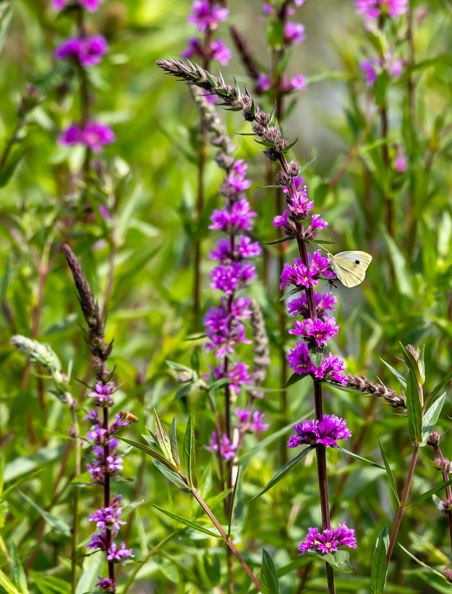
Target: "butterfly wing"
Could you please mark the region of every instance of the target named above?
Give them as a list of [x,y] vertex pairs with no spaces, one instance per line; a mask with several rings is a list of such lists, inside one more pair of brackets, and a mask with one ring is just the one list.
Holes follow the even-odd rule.
[[365,252],[359,251],[344,251],[330,257],[331,266],[342,284],[348,288],[354,287],[360,284],[364,280],[366,271],[373,258]]

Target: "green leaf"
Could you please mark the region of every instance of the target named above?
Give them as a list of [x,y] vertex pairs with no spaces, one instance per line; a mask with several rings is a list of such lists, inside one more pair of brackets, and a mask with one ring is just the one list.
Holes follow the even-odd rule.
[[297,373],[293,373],[286,382],[284,387],[287,388],[297,383],[308,376],[308,374],[301,375]]
[[15,150],[9,157],[7,161],[3,167],[0,171],[0,188],[4,187],[8,184],[25,153],[23,149],[19,150]]
[[342,452],[347,455],[353,458],[366,463],[367,464],[376,468],[382,469],[386,468],[377,463],[362,457],[339,446],[338,445],[335,449]]
[[10,22],[11,22],[12,12],[9,2],[5,2],[0,9],[0,53],[3,49],[5,43]]
[[20,490],[19,493],[25,500],[31,506],[35,509],[50,526],[58,532],[67,536],[71,536],[71,529],[69,525],[60,518],[58,518],[49,513],[44,510],[29,497],[22,492]]
[[380,438],[379,439],[379,445],[383,460],[386,472],[388,477],[389,483],[398,504],[400,504],[400,500],[392,471],[390,467],[389,462],[384,451]]
[[416,352],[418,352],[418,358],[416,358],[412,352],[404,345],[400,341],[399,343],[402,349],[403,355],[406,363],[409,369],[413,371],[417,380],[421,386],[424,384],[425,380],[424,350],[424,348],[416,349]]
[[104,563],[105,555],[103,551],[99,551],[86,557],[83,562],[82,573],[77,583],[76,590],[76,594],[86,594],[92,591],[96,582],[98,581],[98,576],[102,574],[102,567]]
[[406,400],[407,414],[411,441],[417,443],[421,443],[422,439],[422,415],[421,394],[421,390],[414,372],[410,369],[406,394]]
[[0,586],[4,589],[7,594],[21,594],[21,593],[14,585],[4,573],[1,569],[0,572]]
[[378,536],[375,546],[372,558],[371,575],[371,582],[370,586],[372,594],[382,594],[384,591],[386,582],[388,567],[387,568],[386,556],[389,544],[389,534],[387,525],[385,525]]
[[452,379],[452,372],[450,372],[438,383],[432,391],[427,398],[425,403],[427,407],[430,402],[434,400],[440,392]]
[[33,580],[38,587],[40,592],[43,594],[71,594],[71,587],[70,583],[57,577],[44,575],[39,573],[35,571],[31,571],[30,574]]
[[234,506],[238,488],[239,482],[241,480],[240,465],[237,469],[237,476],[236,474],[230,505],[228,523],[228,529],[227,533],[228,537],[230,537],[232,525],[232,522],[234,514]]
[[263,594],[280,594],[279,582],[275,566],[272,558],[268,552],[263,548],[262,555],[262,567],[260,575],[260,581],[262,588]]
[[283,237],[273,241],[267,242],[262,242],[264,246],[265,245],[273,245],[283,243],[288,241],[292,241],[292,238],[287,237]]
[[175,462],[173,458],[171,448],[171,444],[169,436],[165,426],[161,420],[156,410],[154,408],[155,426],[156,434],[159,445],[163,453],[167,460],[175,465]]
[[312,450],[316,447],[312,445],[306,448],[299,454],[289,461],[281,468],[278,471],[262,490],[249,501],[253,501],[258,498],[270,489],[280,481],[290,470],[296,463],[308,454]]
[[216,538],[221,538],[221,535],[210,530],[204,526],[198,523],[191,520],[186,519],[179,515],[164,509],[152,503],[150,503],[151,506],[169,517],[183,524],[188,527],[193,529],[197,531]]
[[13,582],[17,587],[22,594],[29,594],[26,576],[18,555],[17,550],[15,543],[11,540],[8,547],[12,561],[11,576]]
[[407,381],[404,376],[388,363],[382,359],[380,357],[380,359],[384,365],[388,368],[399,381],[404,389],[406,389],[407,385]]
[[193,421],[192,415],[190,413],[188,420],[184,437],[183,458],[183,468],[188,480],[189,486],[193,488],[195,479],[195,441]]
[[315,555],[323,561],[326,562],[334,568],[343,573],[349,573],[353,571],[353,567],[351,565],[349,561],[350,557],[350,552],[343,550],[339,550],[333,553],[319,554],[318,553]]
[[430,435],[434,430],[438,420],[440,414],[444,405],[446,397],[446,392],[445,392],[438,398],[437,398],[424,414],[422,421],[422,436],[421,447],[425,446]]
[[384,232],[384,236],[394,268],[396,281],[399,292],[410,299],[412,299],[413,291],[411,281],[404,256],[392,238],[388,234]]
[[174,416],[172,423],[170,431],[170,438],[171,448],[172,454],[177,466],[180,466],[180,460],[178,448],[177,437],[176,423],[176,419]]
[[404,509],[407,509],[429,498],[441,490],[452,484],[452,479],[441,483],[417,498],[412,500],[405,505]]
[[49,447],[40,449],[35,453],[28,456],[19,457],[5,466],[4,481],[5,483],[9,481],[25,475],[29,478],[30,473],[38,467],[42,471],[43,466],[52,461],[61,457],[66,448],[65,444],[57,447]]
[[[173,469],[176,467],[168,461],[160,451],[154,448],[138,442],[121,437],[118,438],[126,443],[157,460],[168,467],[169,469]],[[149,438],[149,436],[143,436],[144,439]]]
[[182,479],[178,473],[171,469],[166,465],[153,457],[153,462],[155,466],[159,469],[161,473],[165,475],[168,479],[185,493],[191,492],[190,490]]

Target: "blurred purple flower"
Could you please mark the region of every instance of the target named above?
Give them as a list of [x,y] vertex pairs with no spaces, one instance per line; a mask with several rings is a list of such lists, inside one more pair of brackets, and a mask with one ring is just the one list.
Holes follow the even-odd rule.
[[54,55],[56,59],[65,59],[79,62],[82,66],[87,67],[95,65],[101,61],[102,57],[108,50],[108,46],[105,38],[100,35],[84,38],[78,37],[71,38],[65,41],[55,50]]
[[215,5],[215,0],[195,0],[192,5],[192,13],[188,18],[189,22],[195,24],[201,32],[202,32],[209,28],[213,30],[218,27],[219,22],[224,21],[228,18],[229,10],[216,4]]
[[291,44],[296,44],[301,42],[306,39],[304,32],[305,28],[301,23],[294,23],[289,21],[285,23],[284,30],[284,39],[286,43]]
[[367,19],[374,19],[379,17],[382,13],[388,15],[393,18],[407,12],[409,0],[354,0],[355,6],[358,14],[364,14]]
[[307,84],[306,77],[302,75],[298,75],[296,76],[291,78],[290,81],[291,88],[294,90],[302,90],[306,88]]
[[71,125],[64,130],[58,139],[59,143],[65,146],[72,146],[78,144],[82,144],[92,149],[96,153],[101,151],[103,146],[114,142],[116,137],[110,127],[99,122],[91,121],[93,122],[88,123],[84,129],[74,124]]
[[231,444],[231,443],[227,435],[223,434],[221,436],[221,443],[219,448],[218,442],[217,433],[214,431],[209,442],[209,446],[204,446],[206,450],[218,452],[220,450],[221,455],[226,459],[233,459],[239,446]]
[[110,547],[107,552],[107,561],[121,561],[124,559],[134,557],[132,550],[126,548],[125,542],[122,542],[120,548],[114,543]]
[[104,0],[52,0],[52,6],[54,10],[62,10],[67,6],[73,4],[77,4],[84,8],[89,12],[93,12],[97,11],[98,7]]
[[309,528],[306,540],[301,542],[297,548],[302,552],[299,554],[303,555],[310,550],[322,553],[329,553],[336,552],[340,546],[347,546],[351,548],[356,548],[356,540],[353,529],[349,529],[344,521],[336,530],[330,528],[321,532],[316,528]]
[[227,47],[222,39],[218,39],[211,42],[212,58],[218,61],[224,66],[226,66],[232,57],[232,51]]

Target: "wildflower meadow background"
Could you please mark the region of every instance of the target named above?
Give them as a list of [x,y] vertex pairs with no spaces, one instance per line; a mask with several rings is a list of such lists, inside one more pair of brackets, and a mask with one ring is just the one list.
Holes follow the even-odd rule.
[[90,0],[3,0],[0,4],[0,365],[0,591],[9,594],[168,593],[265,594],[450,592],[452,581],[451,379],[452,372],[452,6],[448,0]]

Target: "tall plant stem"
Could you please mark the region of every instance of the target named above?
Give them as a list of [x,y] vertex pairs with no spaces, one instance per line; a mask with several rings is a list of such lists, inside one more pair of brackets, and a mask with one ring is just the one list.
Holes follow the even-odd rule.
[[[78,487],[75,487],[73,493],[72,511],[73,515],[71,533],[71,593],[75,594],[76,590],[76,571],[77,567],[76,562],[76,555],[78,538],[79,518],[79,491]],[[71,408],[72,430],[74,437],[74,478],[81,474],[81,443],[79,437],[80,432],[78,423],[77,414],[72,406],[72,395],[69,404]]]
[[387,564],[389,564],[393,550],[398,534],[400,527],[405,505],[406,505],[413,477],[419,454],[419,444],[415,442],[413,449],[408,473],[395,519],[387,553]]
[[[280,395],[281,419],[280,427],[283,428],[289,423],[289,415],[288,392],[284,387],[287,382],[287,364],[285,352],[286,334],[286,321],[285,308],[281,306],[278,310],[278,323],[280,338],[279,352],[280,364],[280,385],[283,388]],[[275,115],[279,126],[281,127],[284,119],[284,100],[281,85],[281,73],[279,68],[279,64],[284,58],[285,48],[272,51],[273,86],[275,95]],[[282,190],[279,186],[276,191],[276,214],[279,215],[284,211],[284,203]],[[278,279],[281,275],[284,267],[284,242],[278,245]],[[287,447],[285,439],[280,439],[280,449],[281,465],[287,464],[288,456]],[[280,19],[283,27],[286,20],[287,13],[283,4],[280,13]],[[283,237],[283,232],[280,228],[280,237]]]
[[195,498],[219,532],[228,547],[239,562],[247,574],[261,593],[262,591],[262,587],[260,583],[254,575],[249,567],[239,552],[230,538],[226,533],[218,521],[213,513],[204,501],[196,489],[192,489],[192,493]]

